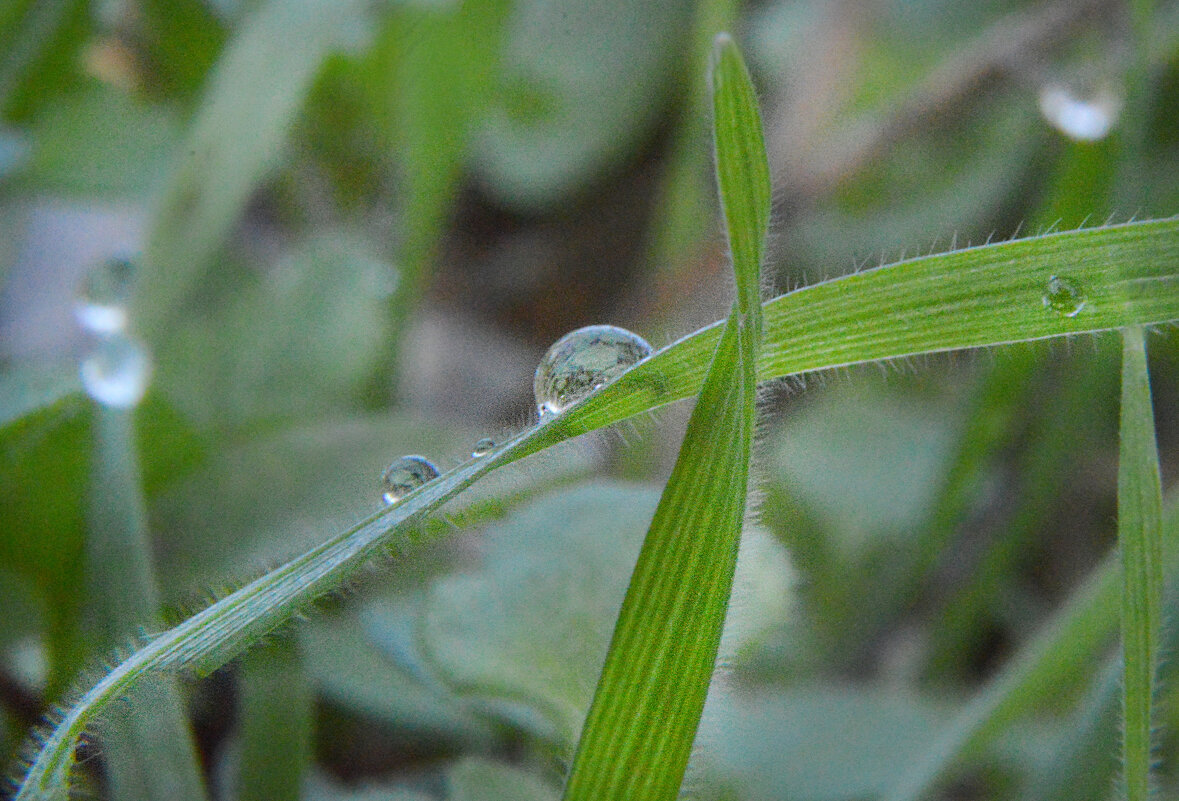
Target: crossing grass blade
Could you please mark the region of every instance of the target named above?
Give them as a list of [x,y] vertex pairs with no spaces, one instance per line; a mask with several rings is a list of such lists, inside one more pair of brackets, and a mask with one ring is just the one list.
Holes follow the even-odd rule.
[[[832,367],[933,352],[1179,321],[1179,219],[1166,219],[1036,237],[910,260],[807,287],[763,303],[764,336],[755,366],[758,381]],[[131,654],[79,697],[42,741],[17,798],[66,798],[75,742],[89,724],[146,677],[159,672],[207,672],[220,666],[324,594],[342,586],[376,556],[414,544],[422,517],[497,469],[564,440],[699,393],[727,322],[720,322],[692,334],[666,348],[553,419],[522,432],[486,456],[454,468],[390,508],[383,509],[201,611]],[[1085,304],[1071,318],[1045,306],[1042,298],[1052,276],[1066,276],[1084,294]]]
[[748,73],[734,42],[723,33],[716,39],[712,69],[717,173],[737,284],[737,299],[716,348],[677,458],[639,555],[575,755],[564,795],[565,801],[674,799],[679,791],[713,673],[732,583],[745,511],[756,396],[755,359],[760,326],[760,261],[769,213],[770,190],[760,118]]
[[1130,801],[1146,801],[1151,795],[1152,706],[1159,652],[1163,581],[1161,519],[1161,485],[1143,330],[1133,326],[1124,332],[1118,490],[1118,529],[1122,563],[1123,715],[1122,755],[1126,798]]

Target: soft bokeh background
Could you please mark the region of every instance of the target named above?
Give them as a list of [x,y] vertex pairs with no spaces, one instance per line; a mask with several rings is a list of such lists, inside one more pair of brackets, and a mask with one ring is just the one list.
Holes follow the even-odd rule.
[[[86,562],[94,408],[77,383],[78,364],[95,346],[73,317],[83,277],[115,256],[136,264],[129,328],[149,349],[155,370],[134,422],[157,576],[169,621],[345,527],[378,504],[380,469],[398,454],[420,452],[449,468],[482,436],[499,437],[532,421],[531,372],[550,342],[578,325],[607,322],[637,330],[657,347],[727,314],[730,290],[712,185],[706,71],[712,34],[733,30],[759,84],[776,195],[768,279],[776,292],[900,258],[1018,235],[1179,213],[1179,3],[1157,3],[1147,42],[1136,38],[1127,3],[1087,0],[1065,2],[610,0],[9,0],[0,9],[0,553],[0,743],[9,766],[32,725],[88,670],[110,658],[89,633],[90,586],[120,579]],[[767,390],[758,456],[760,520],[748,533],[725,680],[710,705],[691,782],[700,798],[869,799],[893,783],[937,732],[1101,559],[1115,537],[1118,340],[1110,335],[843,371]],[[677,445],[685,409],[677,407],[537,458],[461,498],[440,546],[407,553],[246,661],[186,687],[202,763],[216,798],[260,797],[241,755],[267,763],[245,732],[283,704],[297,733],[268,769],[304,779],[307,798],[555,798],[636,548]],[[1085,702],[1104,681],[1096,659],[961,771],[945,798],[1104,798],[1115,775],[1116,714]],[[1149,336],[1165,489],[1179,464],[1179,343],[1171,328]],[[102,747],[85,746],[84,776],[105,793]],[[1175,790],[1174,735],[1164,735],[1160,773]]]

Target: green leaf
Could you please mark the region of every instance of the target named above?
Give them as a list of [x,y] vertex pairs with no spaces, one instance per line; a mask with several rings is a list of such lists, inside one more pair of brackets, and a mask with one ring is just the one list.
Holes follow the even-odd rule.
[[[917,259],[807,287],[763,304],[766,337],[757,366],[760,380],[877,359],[1110,329],[1133,323],[1152,324],[1179,320],[1179,220],[1161,220],[1032,238]],[[342,585],[378,553],[415,540],[416,523],[429,512],[499,468],[564,440],[697,393],[720,334],[718,323],[674,343],[554,418],[507,440],[485,457],[460,464],[392,507],[377,512],[182,623],[132,655],[81,696],[45,742],[26,779],[21,799],[63,792],[75,741],[94,717],[150,671],[215,668],[320,595]],[[1050,276],[1063,273],[1087,290],[1085,306],[1074,317],[1065,317],[1043,305]]]
[[1124,331],[1118,491],[1118,528],[1122,567],[1122,627],[1124,675],[1122,760],[1128,801],[1146,801],[1152,794],[1152,763],[1153,701],[1158,664],[1163,582],[1161,516],[1161,485],[1143,329],[1135,326]]
[[451,769],[448,779],[449,788],[448,801],[556,801],[560,793],[556,788],[546,784],[533,775],[518,768],[481,759],[465,759]]
[[[544,496],[479,534],[486,555],[480,567],[433,581],[425,603],[418,640],[433,672],[446,684],[556,744],[558,753],[568,754],[576,742],[642,540],[658,502],[658,493],[648,488],[595,482]],[[783,620],[790,573],[783,548],[756,527],[743,534],[734,587],[732,608],[722,636],[721,658],[729,663],[761,633]]]
[[652,3],[641,0],[608,0],[588,5],[578,0],[521,0],[513,4],[502,61],[500,85],[476,143],[474,169],[500,202],[526,214],[542,211],[584,189],[587,184],[612,170],[652,129],[668,97],[678,59],[677,49],[690,20],[691,4],[682,0]]
[[303,666],[299,639],[294,633],[268,641],[244,656],[241,666],[238,715],[240,723],[241,750],[237,799],[241,801],[299,801],[304,777],[311,763],[314,729],[313,713],[314,695]]
[[725,703],[710,707],[700,733],[708,749],[705,759],[710,780],[740,791],[738,797],[747,801],[769,801],[786,797],[800,801],[837,801],[876,797],[896,781],[904,767],[920,755],[946,718],[946,705],[890,688],[817,684],[790,688],[731,689],[723,696]]
[[681,449],[640,552],[562,797],[569,801],[584,799],[673,799],[679,792],[711,680],[731,591],[745,509],[756,400],[755,360],[760,338],[760,248],[766,234],[769,194],[759,116],[748,74],[733,41],[725,33],[716,38],[713,77],[718,172],[737,285],[737,301],[722,333],[687,428]]
[[332,50],[346,44],[365,8],[363,0],[269,0],[241,26],[213,70],[205,96],[180,151],[183,155],[164,192],[148,238],[146,265],[137,288],[136,319],[147,332],[157,332],[179,315],[258,185],[282,159],[291,124],[323,59]]
[[159,348],[158,384],[190,419],[201,425],[241,426],[261,420],[311,414],[346,405],[366,377],[389,327],[385,312],[389,287],[397,279],[393,266],[377,258],[363,238],[346,234],[322,235],[302,244],[271,268],[260,282],[238,289],[223,306],[179,321],[173,333]]

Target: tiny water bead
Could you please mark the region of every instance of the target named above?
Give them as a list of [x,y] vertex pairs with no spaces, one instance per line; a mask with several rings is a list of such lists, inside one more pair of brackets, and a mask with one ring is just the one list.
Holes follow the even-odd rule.
[[1072,280],[1062,276],[1052,275],[1049,279],[1042,300],[1044,307],[1065,317],[1075,317],[1086,306],[1086,297],[1079,284]]
[[407,455],[396,460],[387,467],[382,476],[383,500],[390,505],[396,503],[407,494],[437,477],[440,473],[432,462],[420,455]]
[[105,336],[124,331],[127,324],[127,305],[129,301],[136,267],[128,258],[116,257],[100,263],[88,271],[81,285],[75,308],[75,316],[79,324],[90,333]]
[[612,325],[594,325],[575,330],[564,336],[551,346],[537,367],[534,379],[534,392],[540,416],[561,412],[596,389],[610,382],[634,365],[651,354],[652,348],[643,338],[627,330]]
[[482,438],[476,442],[472,449],[471,457],[478,458],[485,456],[493,450],[496,444],[494,440],[490,438]]
[[146,392],[151,377],[151,360],[145,347],[139,341],[117,333],[97,340],[81,363],[80,376],[84,389],[91,398],[102,405],[114,408],[131,408],[138,404]]

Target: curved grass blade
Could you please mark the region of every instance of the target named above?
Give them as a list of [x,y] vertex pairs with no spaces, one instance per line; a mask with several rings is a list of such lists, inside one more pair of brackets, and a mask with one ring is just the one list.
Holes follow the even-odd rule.
[[[757,365],[758,380],[880,359],[1111,329],[1132,324],[1158,324],[1179,320],[1179,220],[1170,219],[1043,236],[916,259],[800,289],[763,304],[765,336]],[[368,560],[395,545],[413,543],[416,522],[490,472],[557,443],[697,393],[720,333],[717,323],[676,342],[558,416],[517,435],[486,456],[453,469],[391,508],[382,510],[233,593],[137,650],[79,698],[44,741],[18,798],[52,797],[63,794],[76,740],[90,722],[146,674],[163,671],[215,669],[320,596],[346,583]],[[1068,318],[1043,307],[1042,296],[1050,275],[1066,274],[1087,290],[1085,308]]]
[[1130,801],[1146,801],[1151,795],[1152,706],[1159,655],[1163,581],[1161,519],[1161,485],[1143,330],[1135,325],[1124,332],[1118,492],[1118,527],[1123,573],[1122,577],[1123,731],[1122,754],[1126,798]]
[[564,794],[565,801],[675,799],[680,788],[713,673],[733,578],[745,510],[757,388],[754,368],[760,328],[760,259],[768,221],[770,189],[760,118],[750,78],[735,44],[726,33],[716,37],[713,62],[714,118],[718,178],[738,292],[688,424],[680,452],[641,549],[577,749]]

